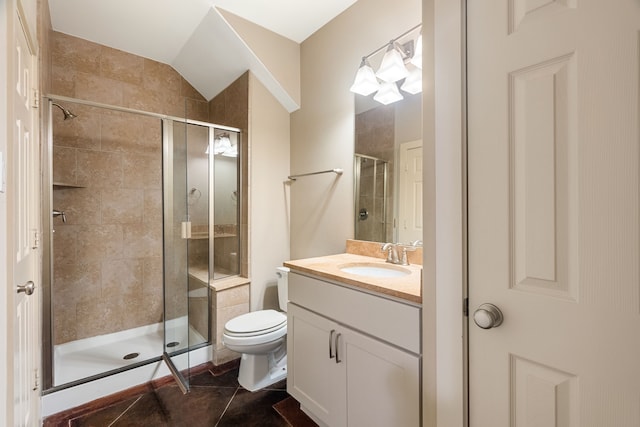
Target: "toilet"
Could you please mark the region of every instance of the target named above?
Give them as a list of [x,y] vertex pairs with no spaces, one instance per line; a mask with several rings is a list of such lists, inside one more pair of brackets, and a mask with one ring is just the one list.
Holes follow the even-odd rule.
[[[285,313],[269,309],[246,313],[230,320],[225,325],[222,340],[223,344],[229,349],[242,354],[240,364],[238,381],[241,386],[250,391],[256,391],[286,378],[287,372],[286,340],[287,326],[287,317]],[[278,299],[280,308],[286,312],[288,297],[288,277],[289,269],[285,267],[276,268]]]

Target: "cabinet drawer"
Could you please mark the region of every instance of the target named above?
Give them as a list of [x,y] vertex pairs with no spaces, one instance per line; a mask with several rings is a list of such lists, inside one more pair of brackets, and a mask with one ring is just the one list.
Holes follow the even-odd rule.
[[288,277],[289,291],[289,301],[364,333],[400,347],[416,354],[420,354],[420,308],[394,300],[381,297],[326,281],[296,273],[292,270]]

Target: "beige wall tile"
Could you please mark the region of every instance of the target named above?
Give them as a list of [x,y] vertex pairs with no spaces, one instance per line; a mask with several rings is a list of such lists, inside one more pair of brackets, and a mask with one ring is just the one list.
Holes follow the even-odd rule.
[[247,285],[243,285],[217,292],[217,310],[224,308],[243,304],[249,302],[250,292],[250,287],[248,283]]
[[136,224],[137,225],[127,224],[123,225],[124,236],[123,245],[123,250],[122,255],[125,257],[157,257],[162,256],[162,228],[144,223],[142,225]]
[[76,325],[77,325],[76,309],[75,305],[64,306],[56,307],[52,317],[53,333],[52,340],[56,345],[75,340],[77,339]]
[[104,46],[101,48],[100,65],[100,73],[103,77],[134,84],[141,84],[143,80],[144,62],[144,58],[119,50]]
[[159,92],[166,92],[180,96],[181,94],[182,78],[178,72],[170,66],[162,63],[144,58],[143,88],[147,90]]
[[108,188],[101,189],[102,198],[101,209],[103,223],[108,224],[141,224],[143,219],[144,201],[144,190],[140,189]]
[[[88,188],[71,190],[55,190],[54,199],[70,216],[72,225],[56,224],[61,233],[53,240],[57,251],[55,278],[63,284],[53,297],[60,304],[54,307],[54,320],[59,312],[61,321],[56,324],[56,343],[112,332],[161,321],[163,313],[162,227],[162,151],[161,120],[74,104],[64,106],[79,116],[73,121],[62,121],[61,111],[54,111],[54,175],[61,180],[70,180]],[[188,111],[191,118],[209,121],[209,106],[205,99],[170,66],[56,32],[51,34],[51,59],[50,68],[52,92],[56,94],[180,117]],[[185,315],[187,307],[186,293],[176,291],[168,295],[168,317]]]
[[154,189],[160,190],[162,186],[162,160],[160,152],[148,155],[146,154],[127,154],[123,159],[123,181],[122,186],[125,188],[142,188],[151,190]]
[[63,96],[71,97],[75,97],[75,88],[76,72],[74,68],[64,65],[54,65],[51,66],[51,89],[50,93]]
[[73,264],[77,262],[76,254],[77,248],[77,237],[78,227],[76,226],[60,225],[54,225],[55,232],[52,237],[53,253],[52,252],[54,266],[56,267],[56,271],[65,264]]
[[108,333],[115,331],[122,330],[124,311],[120,301],[112,301],[108,299],[100,298],[79,303],[76,307],[76,314],[77,318],[76,327],[77,334],[76,339],[80,339]]
[[77,180],[77,150],[74,148],[55,146],[53,146],[53,182],[55,183],[76,184]]
[[207,101],[189,82],[185,79],[181,77],[181,95],[184,97],[196,100],[203,101]]
[[97,75],[77,71],[75,83],[75,97],[81,99],[112,105],[120,105],[123,103],[124,83],[111,79]]
[[59,104],[78,116],[75,119],[63,120],[64,116],[62,112],[57,107],[53,106],[53,112],[52,117],[53,127],[54,145],[81,148],[92,150],[100,150],[100,114],[97,108],[91,107],[69,102],[59,102]]
[[134,295],[139,300],[141,299],[143,278],[143,259],[115,259],[104,261],[101,266],[102,280],[101,290],[103,298],[113,298],[121,294],[126,290],[133,288],[138,290]]
[[52,61],[53,65],[60,65],[71,68],[80,72],[98,75],[100,70],[100,58],[102,47],[89,41],[58,32],[54,32],[52,46]]
[[78,150],[77,159],[78,157],[78,166],[77,183],[88,187],[99,188],[106,188],[121,187],[123,175],[122,170],[122,154],[116,153],[108,153],[90,150]]
[[[64,188],[53,191],[53,208],[64,211],[67,219],[66,226],[77,224],[101,224],[101,212],[100,208],[101,202],[101,196],[100,192],[93,189],[85,188]],[[61,216],[54,219],[54,224],[62,224]]]
[[78,245],[77,258],[79,263],[101,262],[107,259],[121,258],[123,251],[123,227],[131,227],[127,225],[123,226],[117,225],[88,225],[86,226],[81,226],[78,235]]

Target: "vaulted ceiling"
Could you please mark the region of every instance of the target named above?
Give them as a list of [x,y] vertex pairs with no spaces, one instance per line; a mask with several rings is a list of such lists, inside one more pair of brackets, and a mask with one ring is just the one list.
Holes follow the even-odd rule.
[[179,72],[207,99],[211,99],[247,70],[251,70],[282,104],[289,112],[299,108],[299,97],[269,69],[268,53],[259,53],[234,25],[234,15],[254,24],[258,32],[262,31],[265,36],[279,37],[286,43],[294,45],[300,43],[355,2],[355,0],[125,0],[49,0],[53,30],[68,34],[171,65]]

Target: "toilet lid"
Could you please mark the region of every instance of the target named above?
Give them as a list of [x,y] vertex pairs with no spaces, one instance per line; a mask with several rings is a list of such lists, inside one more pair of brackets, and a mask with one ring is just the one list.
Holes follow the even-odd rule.
[[274,310],[262,310],[248,313],[239,316],[232,319],[225,324],[225,329],[227,333],[238,334],[243,334],[266,333],[286,325],[287,318],[285,314]]

